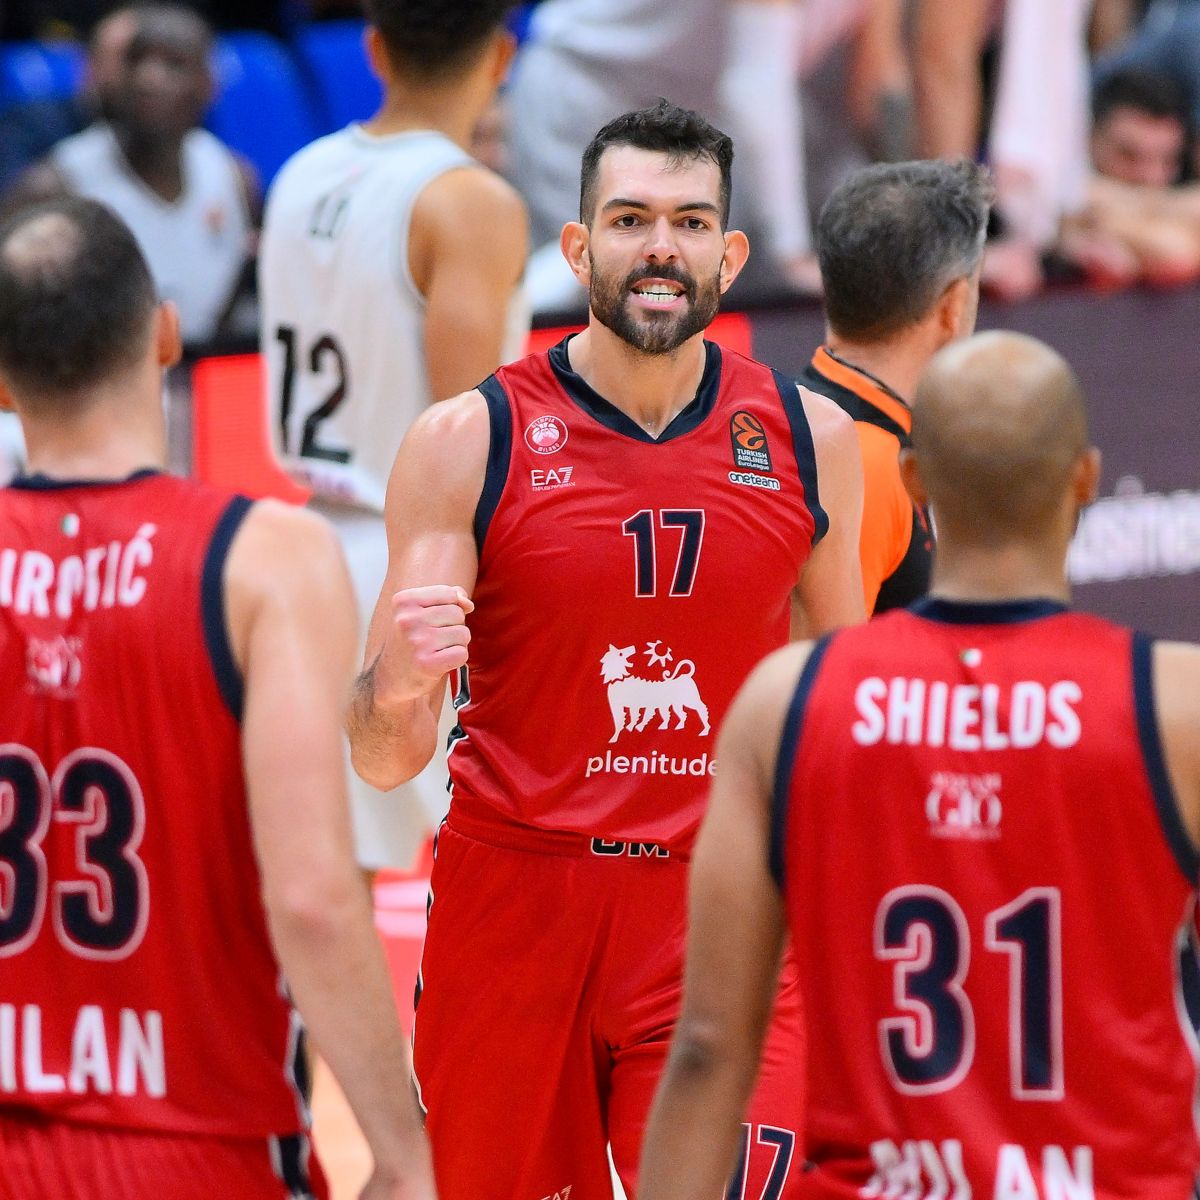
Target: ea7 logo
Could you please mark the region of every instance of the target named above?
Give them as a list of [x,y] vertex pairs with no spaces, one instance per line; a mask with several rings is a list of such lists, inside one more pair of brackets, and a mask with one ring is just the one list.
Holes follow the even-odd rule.
[[544,1197],[540,1200],[569,1200],[573,1189],[573,1185],[568,1185],[562,1189]]
[[572,485],[573,466],[568,466],[555,469],[542,470],[538,469],[531,469],[531,483],[533,490],[537,491],[569,486]]

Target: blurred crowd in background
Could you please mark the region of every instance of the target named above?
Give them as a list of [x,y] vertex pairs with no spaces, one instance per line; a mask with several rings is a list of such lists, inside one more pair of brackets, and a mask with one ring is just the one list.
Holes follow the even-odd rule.
[[[701,111],[733,134],[737,148],[734,221],[752,234],[756,263],[746,286],[777,298],[818,294],[821,287],[810,232],[824,198],[853,170],[871,160],[966,156],[991,165],[999,196],[983,280],[993,297],[1020,299],[1061,280],[1100,288],[1185,285],[1200,277],[1200,164],[1195,135],[1200,107],[1200,0],[543,0],[514,7],[513,28],[522,43],[507,88],[477,133],[475,154],[508,177],[528,201],[534,241],[526,283],[536,313],[581,312],[586,301],[558,252],[558,231],[577,212],[579,153],[596,129],[616,113],[654,102],[659,95]],[[192,347],[256,330],[253,259],[263,192],[288,153],[348,118],[368,116],[378,94],[359,46],[354,0],[228,0],[146,10],[92,0],[8,0],[0,18],[0,211],[67,189],[111,203],[138,233],[163,293],[178,302]],[[29,54],[42,55],[50,67],[29,73]]]

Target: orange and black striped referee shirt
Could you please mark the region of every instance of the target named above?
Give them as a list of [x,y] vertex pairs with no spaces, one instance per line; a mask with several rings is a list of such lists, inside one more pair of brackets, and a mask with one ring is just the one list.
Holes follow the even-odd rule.
[[899,474],[899,451],[910,444],[911,410],[899,395],[870,374],[843,361],[825,346],[819,348],[798,380],[803,386],[832,400],[854,419],[864,468],[864,505],[860,544],[860,555],[866,605],[869,614],[907,605],[926,594],[929,585],[933,545],[927,514],[916,508],[908,494]]

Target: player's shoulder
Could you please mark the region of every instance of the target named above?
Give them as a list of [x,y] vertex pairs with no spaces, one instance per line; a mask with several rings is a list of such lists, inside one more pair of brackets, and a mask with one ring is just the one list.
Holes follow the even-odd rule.
[[268,203],[277,197],[285,196],[298,189],[305,189],[322,180],[328,170],[347,155],[349,143],[347,131],[343,129],[326,135],[307,144],[296,151],[285,161],[272,182],[268,196]]
[[477,388],[431,405],[424,410],[413,424],[405,438],[405,442],[411,449],[441,457],[472,458],[481,448],[486,455],[490,437],[491,420],[488,405],[481,390]]
[[468,253],[476,253],[479,246],[485,247],[494,255],[510,254],[523,262],[528,250],[528,219],[524,202],[512,185],[490,170],[472,161],[467,161],[438,175],[425,186],[417,199],[413,213],[414,235],[427,237],[437,244],[461,248]]
[[254,502],[247,511],[231,544],[226,571],[227,583],[252,590],[308,586],[341,561],[340,547],[332,526],[322,517],[307,509],[275,499],[267,498]]
[[858,445],[854,420],[836,401],[802,384],[796,383],[810,428],[815,438],[828,439],[842,445]]
[[439,174],[428,183],[422,193],[422,199],[430,199],[439,207],[448,207],[452,217],[483,213],[504,218],[525,220],[525,205],[518,191],[504,178],[473,160],[468,160]]

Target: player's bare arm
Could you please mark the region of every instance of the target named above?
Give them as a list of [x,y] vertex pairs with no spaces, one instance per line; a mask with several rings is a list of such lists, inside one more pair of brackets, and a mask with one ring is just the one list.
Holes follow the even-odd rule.
[[834,402],[807,389],[799,389],[812,434],[815,452],[820,502],[829,518],[829,529],[808,560],[793,597],[792,639],[818,636],[833,629],[866,620],[859,547],[863,508],[863,475],[860,449],[853,422]]
[[1180,643],[1157,643],[1154,648],[1153,665],[1156,709],[1168,774],[1177,801],[1184,826],[1193,844],[1200,847],[1200,646]]
[[721,1195],[733,1164],[741,1120],[757,1074],[761,1049],[776,992],[785,928],[782,899],[769,867],[771,803],[775,764],[788,700],[811,647],[805,642],[780,649],[756,668],[734,702],[720,734],[717,752],[720,764],[691,866],[687,954],[682,1010],[649,1121],[640,1170],[639,1200],[682,1200]]
[[411,1067],[369,901],[353,856],[338,719],[353,672],[356,636],[349,578],[333,533],[316,515],[267,501],[251,511],[234,541],[226,567],[225,586],[231,641],[246,684],[243,724],[243,750],[252,830],[261,873],[263,900],[276,953],[298,1008],[352,1108],[374,1156],[375,1172],[364,1195],[381,1200],[432,1200],[434,1193],[427,1145],[407,1080]]
[[432,396],[438,401],[477,386],[501,364],[513,295],[520,283],[528,253],[527,221],[523,201],[507,182],[488,171],[465,167],[439,176],[424,189],[413,210],[409,249],[410,272],[425,301],[425,357]]
[[385,512],[389,551],[389,569],[368,632],[362,673],[358,676],[347,720],[354,767],[368,783],[385,791],[413,777],[427,764],[436,746],[437,726],[448,675],[467,663],[470,632],[466,625],[478,564],[473,522],[483,483],[490,440],[487,408],[479,392],[469,392],[428,409],[408,433],[398,454],[389,483]]

